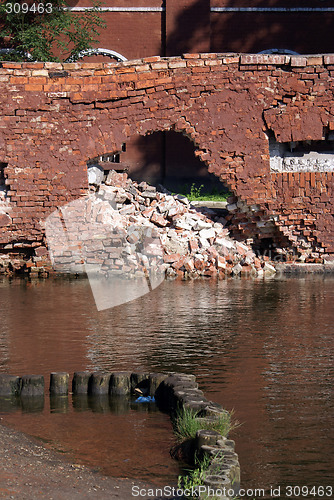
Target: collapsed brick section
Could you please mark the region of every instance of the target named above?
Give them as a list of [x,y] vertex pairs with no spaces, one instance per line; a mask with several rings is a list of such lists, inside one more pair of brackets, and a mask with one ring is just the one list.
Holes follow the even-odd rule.
[[[230,238],[225,219],[218,216],[209,208],[194,208],[187,198],[181,195],[173,195],[165,189],[159,190],[143,181],[139,184],[130,180],[125,173],[121,173],[111,170],[105,184],[96,187],[96,192],[90,196],[65,206],[61,214],[63,224],[59,224],[59,214],[53,214],[47,221],[47,230],[54,267],[57,271],[73,273],[87,271],[89,276],[89,266],[94,266],[94,275],[120,279],[128,281],[129,277],[147,280],[151,274],[155,283],[160,284],[159,276],[194,278],[201,276],[214,277],[236,275],[268,276],[274,274],[275,270],[267,261],[270,257],[258,258],[251,248]],[[88,267],[82,268],[84,262]],[[133,290],[133,282],[129,285]]]
[[325,130],[334,130],[333,80],[334,74],[334,55],[312,56],[213,54],[185,54],[181,57],[164,58],[154,57],[122,63],[2,63],[0,70],[0,158],[6,190],[5,206],[0,206],[0,246],[7,251],[24,248],[36,248],[45,244],[43,221],[56,207],[87,194],[87,161],[100,155],[119,151],[123,143],[135,134],[145,135],[160,130],[173,130],[183,132],[196,144],[198,156],[208,165],[209,172],[216,174],[234,193],[242,208],[242,218],[236,219],[236,227],[247,239],[260,234],[261,221],[269,222],[299,253],[304,259],[311,260],[334,252],[333,172],[270,172],[268,133],[274,134],[277,142],[321,140]]

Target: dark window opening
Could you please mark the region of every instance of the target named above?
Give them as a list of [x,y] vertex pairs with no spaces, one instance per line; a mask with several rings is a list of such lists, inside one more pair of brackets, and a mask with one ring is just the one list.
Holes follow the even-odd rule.
[[320,140],[306,140],[277,143],[273,133],[269,133],[269,142],[271,147],[277,146],[284,153],[307,154],[313,152],[321,153],[332,152],[334,153],[334,131],[331,131],[325,128],[323,134],[323,138]]

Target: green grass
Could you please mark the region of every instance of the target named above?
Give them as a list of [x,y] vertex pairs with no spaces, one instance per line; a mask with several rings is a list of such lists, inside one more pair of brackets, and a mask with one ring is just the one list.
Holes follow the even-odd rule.
[[[178,475],[178,488],[185,490],[187,489],[190,491],[196,491],[196,487],[203,485],[209,471],[210,475],[215,473],[212,469],[212,463],[208,455],[204,455],[201,460],[195,455],[195,467],[191,469],[185,469],[186,475]],[[202,493],[201,498],[204,500],[219,500],[220,497],[210,494],[210,496],[204,495]],[[199,497],[196,494],[187,498],[195,499]],[[238,497],[235,497],[231,500],[242,500]],[[223,456],[219,459],[223,464]]]
[[192,409],[177,410],[173,423],[174,431],[178,440],[181,441],[189,439],[194,439],[198,430],[207,429],[219,432],[221,435],[226,437],[232,428],[233,428],[237,425],[231,421],[231,414],[225,413],[215,420],[211,422],[203,422]]
[[180,194],[185,196],[191,201],[226,201],[229,196],[231,196],[231,192],[222,191],[218,191],[217,188],[213,188],[210,193],[203,192],[204,185],[197,187],[194,182],[189,189],[189,184],[186,184],[180,188]]
[[178,478],[178,487],[184,489],[188,489],[190,490],[195,487],[203,484],[207,474],[207,470],[210,464],[210,459],[208,456],[204,456],[202,460],[199,460],[197,456],[195,458],[195,468],[186,470],[186,475],[180,475]]
[[[232,422],[232,417],[233,413],[224,413],[218,418],[214,420],[204,421],[197,416],[197,412],[189,409],[178,409],[173,420],[174,433],[180,442],[194,440],[198,430],[212,430],[216,431],[223,436],[227,437],[230,431],[239,425],[237,421]],[[208,455],[204,455],[201,460],[195,455],[195,467],[187,470],[185,475],[180,475],[178,479],[178,487],[191,490],[203,484],[206,477],[209,466],[212,465],[212,460]],[[217,463],[215,464],[220,470],[219,463],[223,459],[223,455],[215,458]],[[215,496],[211,496],[209,500],[215,500]],[[193,498],[197,498],[195,495]]]

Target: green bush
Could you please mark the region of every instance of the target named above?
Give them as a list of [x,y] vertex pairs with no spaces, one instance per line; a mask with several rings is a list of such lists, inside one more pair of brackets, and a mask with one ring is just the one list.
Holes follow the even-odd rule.
[[34,61],[63,61],[70,57],[75,58],[78,53],[91,47],[97,43],[101,29],[106,26],[100,15],[99,8],[100,4],[97,0],[92,0],[92,8],[82,13],[71,13],[67,8],[67,0],[54,0],[32,5],[41,5],[44,12],[35,12],[30,4],[24,3],[18,11],[14,11],[20,3],[16,0],[8,0],[0,6],[0,46],[15,49],[15,52],[0,54],[0,60],[22,61],[26,60],[29,53]]

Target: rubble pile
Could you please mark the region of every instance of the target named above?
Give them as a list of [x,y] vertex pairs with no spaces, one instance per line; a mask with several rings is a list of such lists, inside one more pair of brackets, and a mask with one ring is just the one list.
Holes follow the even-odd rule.
[[225,276],[256,276],[271,275],[275,273],[275,269],[269,262],[269,257],[258,257],[248,245],[230,238],[226,220],[210,209],[202,207],[194,207],[186,197],[178,194],[174,195],[161,186],[157,188],[144,182],[138,183],[128,178],[127,174],[111,170],[104,182],[98,185],[90,185],[90,195],[67,204],[51,215],[46,222],[46,232],[48,247],[39,246],[34,249],[35,255],[22,258],[11,255],[3,255],[0,262],[1,272],[25,273],[44,276],[53,272],[73,274],[98,270],[105,274],[122,275],[122,278],[139,277],[150,279],[152,285],[160,279],[154,275],[187,278]]
[[224,218],[217,216],[213,210],[193,207],[186,197],[178,194],[173,195],[161,186],[159,190],[145,182],[137,183],[128,178],[127,174],[110,171],[105,183],[96,188],[99,198],[112,200],[115,204],[124,230],[128,232],[133,225],[150,228],[158,235],[162,246],[164,267],[167,276],[193,277],[202,276],[212,277],[219,275],[249,275],[260,276],[266,274],[275,274],[275,269],[264,259],[258,258],[250,247],[231,238]]

